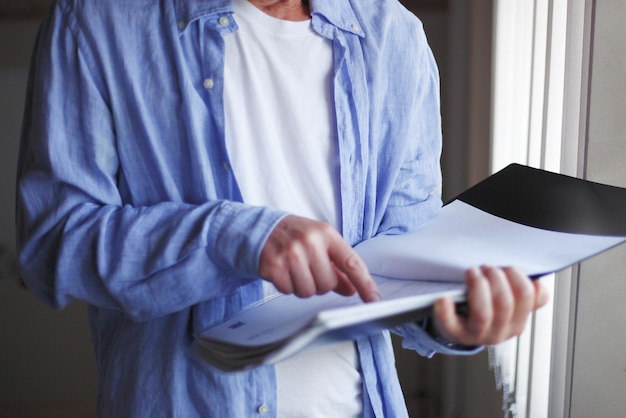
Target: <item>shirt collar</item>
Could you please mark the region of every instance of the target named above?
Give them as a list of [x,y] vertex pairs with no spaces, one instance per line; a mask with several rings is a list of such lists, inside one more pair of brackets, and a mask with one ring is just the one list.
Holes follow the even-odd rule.
[[364,37],[364,34],[362,26],[356,16],[351,4],[350,0],[310,0],[311,12],[313,16],[318,15],[324,18],[327,22],[341,30],[363,37]]
[[[362,27],[356,16],[349,0],[310,0],[311,13],[315,21],[316,16],[322,17],[324,21],[341,30],[363,37],[364,35]],[[174,0],[176,11],[177,20],[180,27],[184,27],[189,23],[201,17],[214,14],[227,13],[232,13],[233,9],[232,0]]]
[[233,9],[232,4],[232,0],[174,0],[177,22],[178,20],[179,27],[187,26],[190,22],[202,17],[214,14],[232,13]]

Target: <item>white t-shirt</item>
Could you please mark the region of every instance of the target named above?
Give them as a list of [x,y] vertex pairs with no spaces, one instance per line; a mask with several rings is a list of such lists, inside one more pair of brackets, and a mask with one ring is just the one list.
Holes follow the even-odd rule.
[[[311,31],[310,21],[296,22],[277,19],[264,13],[245,0],[234,0],[235,18],[240,30],[224,37],[226,49],[224,98],[226,123],[226,145],[234,172],[246,203],[273,207],[299,215],[327,222],[340,229],[340,205],[338,156],[332,92],[333,55],[331,42]],[[310,350],[277,365],[278,415],[286,417],[345,417],[358,416],[362,410],[362,386],[355,344],[348,342],[327,347]]]

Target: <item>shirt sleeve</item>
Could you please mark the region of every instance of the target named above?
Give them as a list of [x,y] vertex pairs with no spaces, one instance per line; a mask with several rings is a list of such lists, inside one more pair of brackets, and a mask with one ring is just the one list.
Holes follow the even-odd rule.
[[394,185],[388,200],[382,222],[378,229],[377,234],[398,234],[413,230],[435,215],[441,207],[441,186],[442,180],[440,162],[442,143],[440,104],[440,83],[438,69],[421,24],[418,20],[410,30],[403,32],[415,36],[410,43],[415,48],[402,50],[401,68],[389,69],[399,74],[394,74],[397,83],[394,97],[398,102],[393,109],[393,115],[388,116],[394,120],[393,136],[402,142],[403,160],[394,180]]
[[[376,234],[402,234],[413,230],[434,216],[441,207],[441,177],[440,160],[442,144],[440,105],[440,83],[438,69],[421,24],[415,17],[411,15],[410,20],[411,29],[403,32],[414,36],[410,43],[414,48],[403,51],[402,67],[396,79],[402,82],[402,87],[395,96],[400,103],[394,111],[396,128],[394,135],[402,137],[404,151],[401,166],[395,178],[382,221]],[[418,323],[410,322],[392,330],[403,338],[402,347],[416,351],[421,355],[430,357],[437,353],[463,355],[470,355],[480,351],[483,347],[467,347],[448,343],[434,338]]]
[[17,201],[17,236],[21,273],[26,284],[35,294],[53,306],[60,308],[77,299],[101,307],[120,310],[137,320],[145,320],[175,312],[199,302],[231,293],[238,287],[256,279],[260,251],[270,232],[285,214],[277,211],[224,200],[217,200],[192,204],[176,201],[164,201],[147,206],[137,207],[124,203],[119,188],[121,165],[117,148],[116,135],[106,98],[98,87],[103,82],[92,69],[91,56],[80,47],[82,40],[74,22],[60,2],[41,27],[30,73],[18,168]]

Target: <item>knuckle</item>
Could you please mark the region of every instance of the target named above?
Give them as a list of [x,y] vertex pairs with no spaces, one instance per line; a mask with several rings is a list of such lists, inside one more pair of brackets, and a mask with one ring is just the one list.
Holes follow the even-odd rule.
[[495,311],[500,312],[510,312],[513,310],[514,300],[513,295],[508,292],[499,292],[494,298],[493,302]]
[[292,294],[293,292],[293,288],[290,282],[285,280],[279,279],[272,281],[274,285],[281,293],[286,294]]
[[337,285],[337,283],[329,280],[318,283],[317,287],[317,291],[316,293],[320,295],[323,294],[327,293],[333,290]]
[[491,317],[490,316],[487,312],[483,311],[476,311],[472,319],[472,321],[477,329],[484,329],[488,326],[491,321]]
[[326,241],[328,237],[332,236],[336,232],[332,226],[327,223],[321,222],[317,222],[309,228],[306,229],[300,237],[300,238],[306,245],[315,246]]
[[286,250],[282,256],[282,260],[281,264],[285,267],[289,266],[298,265],[302,259],[302,255],[301,246],[297,243],[291,243],[287,246]]
[[276,257],[273,257],[268,259],[264,259],[259,266],[259,273],[261,277],[269,279],[273,278],[277,272],[281,272],[283,269],[283,264],[280,259]]
[[534,287],[530,281],[524,281],[518,290],[518,294],[520,298],[526,299],[530,299],[534,297],[535,291],[534,292]]
[[336,231],[329,223],[324,222],[320,222],[316,224],[318,233],[325,236],[326,235],[333,235],[337,232]]
[[356,253],[352,253],[346,258],[345,263],[346,268],[350,273],[354,273],[362,271],[365,267],[364,263],[361,259]]
[[312,286],[304,286],[299,288],[298,288],[294,295],[298,296],[300,298],[309,298],[315,295],[316,293]]

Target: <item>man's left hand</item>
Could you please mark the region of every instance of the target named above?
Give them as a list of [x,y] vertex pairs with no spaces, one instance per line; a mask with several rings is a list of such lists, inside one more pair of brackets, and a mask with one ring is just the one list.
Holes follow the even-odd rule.
[[442,338],[448,341],[468,346],[491,345],[502,342],[512,337],[520,335],[524,329],[528,318],[532,312],[546,304],[549,299],[548,290],[538,281],[531,281],[525,274],[514,268],[498,268],[485,266],[468,270],[466,276],[468,309],[467,316],[458,314],[455,309],[455,303],[450,298],[443,298],[437,301],[434,307],[434,331]]

